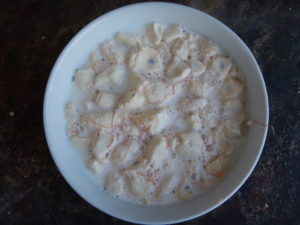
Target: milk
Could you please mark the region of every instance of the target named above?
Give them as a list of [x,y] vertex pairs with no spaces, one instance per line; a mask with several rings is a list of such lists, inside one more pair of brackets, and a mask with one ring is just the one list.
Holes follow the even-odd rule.
[[[167,160],[160,166],[160,173],[157,184],[153,185],[152,190],[145,198],[136,198],[128,189],[124,183],[125,194],[117,197],[123,200],[135,203],[142,203],[150,205],[161,205],[174,204],[181,201],[177,196],[178,189],[184,177],[189,177],[190,181],[186,188],[192,192],[194,196],[200,195],[211,189],[202,184],[201,179],[212,179],[214,184],[218,181],[206,171],[205,166],[208,162],[218,156],[220,149],[214,148],[208,152],[203,148],[198,158],[190,162],[181,158],[177,153],[175,148],[166,149],[168,156]],[[167,115],[163,122],[163,129],[156,135],[164,137],[168,141],[178,139],[177,135],[190,130],[185,118],[188,114],[184,112],[184,108],[180,104],[183,99],[193,100],[199,97],[192,95],[189,90],[189,82],[193,82],[193,79],[199,79],[203,82],[209,82],[217,88],[222,84],[222,80],[214,80],[214,77],[206,77],[202,75],[198,78],[189,79],[178,82],[167,81],[170,86],[176,92],[170,96],[161,104],[146,104],[136,110],[125,113],[127,117],[137,117],[140,113],[151,112],[162,108]],[[129,77],[133,73],[126,69],[126,64],[131,53],[130,48],[119,45],[121,54],[124,58],[123,63],[112,61],[99,52],[99,64],[93,67],[97,77],[105,67],[112,64],[117,65],[122,72],[122,85],[110,86],[100,89],[93,86],[83,91],[78,88],[74,80],[71,88],[69,100],[74,103],[80,115],[84,115],[93,112],[108,110],[96,106],[94,99],[97,92],[102,91],[118,94],[119,101],[129,90],[130,92],[133,88],[129,81]],[[146,156],[147,146],[152,136],[141,130],[141,136],[130,136],[126,133],[122,133],[122,126],[133,126],[134,122],[129,119],[125,119],[122,124],[114,124],[114,127],[105,129],[105,132],[113,134],[115,138],[113,143],[110,147],[110,156],[116,147],[123,144],[125,140],[136,141],[140,146],[140,151],[131,155],[129,161],[137,161],[141,162]],[[208,114],[210,118],[215,118],[217,122],[215,129],[222,130],[226,121],[233,115],[227,115],[224,106],[224,102],[220,101],[217,89],[205,97],[209,104],[202,111]],[[176,187],[175,187],[162,197],[156,197],[156,190],[163,178],[173,173],[178,179]],[[110,160],[109,156],[107,160],[103,162],[101,174],[97,175],[97,181],[101,187],[105,190],[105,177],[112,172],[126,171],[129,168],[117,168]],[[164,67],[161,71],[138,75],[150,82],[166,82],[166,71],[170,59],[166,57],[163,61]],[[214,144],[214,140],[205,140],[212,135],[212,128],[206,124],[203,124],[202,128],[197,131],[199,134],[199,139],[203,140],[206,147]],[[85,130],[79,135],[86,136],[91,135],[92,131]],[[115,112],[124,112],[117,105],[112,109]],[[85,150],[88,155],[93,154],[89,145]],[[143,45],[148,45],[147,38],[143,37],[141,38]],[[215,54],[224,54],[218,47]],[[198,36],[197,43],[204,38]],[[229,140],[231,141],[239,144],[239,140]],[[191,31],[184,30],[185,35]],[[82,66],[87,68],[91,65],[86,65]],[[239,97],[243,100],[243,94]],[[196,54],[191,57],[197,57]],[[234,113],[240,113],[238,110]]]

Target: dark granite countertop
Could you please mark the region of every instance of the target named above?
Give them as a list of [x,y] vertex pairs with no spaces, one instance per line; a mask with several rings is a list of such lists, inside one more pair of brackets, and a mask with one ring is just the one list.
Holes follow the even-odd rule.
[[[99,0],[58,0],[54,1],[30,0],[0,0],[0,159],[0,224],[71,224],[127,224],[122,221],[111,217],[95,209],[76,194],[61,176],[50,155],[43,131],[42,114],[43,97],[46,84],[51,68],[62,49],[73,36],[85,25],[99,16],[111,10],[137,1],[123,0],[119,1]],[[268,0],[264,1],[194,0],[188,1],[172,1],[200,9],[222,21],[236,32],[252,50],[262,70],[269,94],[270,110],[270,122],[276,129],[275,135],[269,131],[264,151],[252,175],[237,193],[224,204],[203,217],[192,220],[182,224],[252,224],[300,224],[300,99],[300,4],[295,1]]]

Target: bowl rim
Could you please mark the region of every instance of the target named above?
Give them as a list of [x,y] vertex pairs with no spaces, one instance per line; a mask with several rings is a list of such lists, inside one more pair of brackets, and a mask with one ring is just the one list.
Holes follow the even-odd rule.
[[255,58],[249,48],[239,36],[226,25],[217,19],[202,11],[185,5],[174,3],[154,1],[155,2],[146,2],[130,4],[110,11],[98,17],[90,22],[78,31],[71,39],[63,49],[56,60],[54,65],[50,73],[45,90],[43,108],[43,122],[46,139],[51,155],[58,170],[65,180],[78,195],[84,200],[97,209],[113,217],[126,221],[134,223],[142,223],[163,224],[167,223],[172,224],[187,221],[206,214],[221,205],[235,194],[246,181],[255,168],[260,157],[266,140],[268,128],[267,126],[263,128],[263,137],[254,162],[249,169],[247,173],[236,187],[231,190],[230,194],[212,206],[202,212],[180,218],[180,219],[160,221],[160,222],[134,220],[134,219],[122,218],[104,209],[99,208],[98,206],[88,201],[80,191],[74,188],[75,185],[70,181],[67,175],[63,173],[54,153],[54,148],[50,141],[49,135],[50,131],[48,127],[48,123],[46,115],[50,93],[54,80],[54,75],[63,62],[63,58],[66,52],[76,44],[76,40],[83,36],[87,31],[92,29],[100,21],[111,15],[116,14],[123,10],[140,6],[161,5],[187,8],[205,16],[222,26],[237,40],[241,43],[246,52],[256,69],[263,89],[263,97],[266,104],[264,105],[265,115],[265,123],[268,124],[269,120],[269,105],[267,91],[263,76]]

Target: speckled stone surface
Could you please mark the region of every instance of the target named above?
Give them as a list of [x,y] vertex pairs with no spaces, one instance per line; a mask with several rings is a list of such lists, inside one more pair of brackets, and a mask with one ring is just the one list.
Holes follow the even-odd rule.
[[[0,0],[0,172],[0,224],[71,224],[128,224],[109,216],[92,207],[75,193],[61,176],[50,155],[43,132],[42,113],[43,97],[46,84],[51,68],[62,49],[73,36],[86,24],[101,15],[111,10],[137,1],[123,0],[119,1],[63,0],[52,1],[30,0],[26,1],[8,0]],[[266,1],[192,0],[190,1],[172,1],[202,10],[222,21],[237,33],[245,42],[254,54],[262,70],[269,94],[270,110],[270,122],[276,129],[275,135],[269,130],[266,144],[261,158],[252,175],[237,193],[224,204],[206,215],[182,224],[235,224],[253,225],[260,224],[300,224],[300,63],[300,5],[295,1],[284,1],[272,0]]]

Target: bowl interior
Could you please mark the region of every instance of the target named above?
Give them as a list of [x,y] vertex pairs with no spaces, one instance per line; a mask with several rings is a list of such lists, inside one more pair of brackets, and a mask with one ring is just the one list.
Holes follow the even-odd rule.
[[71,86],[71,79],[75,70],[86,62],[91,51],[97,48],[99,44],[106,39],[111,38],[113,34],[120,31],[131,32],[136,32],[151,21],[175,24],[180,24],[189,28],[216,42],[229,55],[233,58],[246,77],[247,92],[250,117],[264,123],[268,123],[268,105],[266,91],[262,75],[252,54],[242,41],[226,26],[206,14],[191,8],[179,5],[167,3],[143,3],[128,6],[115,10],[95,20],[79,32],[68,44],[59,57],[51,73],[46,90],[44,105],[44,126],[48,144],[55,163],[66,180],[79,195],[95,207],[115,217],[132,222],[158,224],[179,222],[204,214],[219,205],[227,199],[242,185],[253,169],[260,155],[265,140],[267,128],[256,125],[252,126],[247,134],[244,145],[231,169],[220,183],[210,191],[189,201],[175,205],[158,207],[149,207],[132,204],[115,199],[103,192],[95,179],[87,170],[81,155],[70,143],[66,135],[66,122],[64,118],[64,107],[68,99]]

